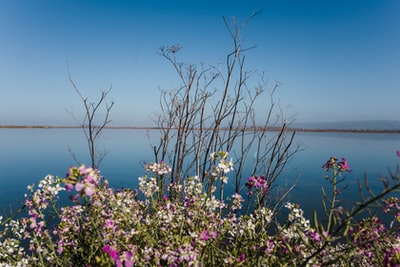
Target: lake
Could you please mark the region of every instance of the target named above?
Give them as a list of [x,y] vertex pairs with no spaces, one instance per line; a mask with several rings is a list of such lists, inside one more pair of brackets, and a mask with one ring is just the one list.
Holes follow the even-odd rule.
[[[290,196],[290,200],[301,204],[307,215],[310,215],[313,209],[321,209],[321,186],[328,186],[328,182],[324,178],[324,172],[321,167],[330,156],[345,157],[348,161],[353,171],[346,177],[349,187],[342,195],[350,203],[358,200],[358,192],[356,181],[363,178],[365,173],[369,178],[370,184],[373,188],[381,189],[381,183],[378,178],[380,174],[386,176],[388,167],[394,169],[400,160],[396,155],[396,150],[400,149],[400,134],[352,133],[297,133],[295,143],[303,145],[304,150],[298,152],[288,166],[288,170],[281,178],[283,184],[285,180],[292,180],[300,172],[301,176],[295,189]],[[76,165],[70,150],[82,162],[89,162],[86,140],[81,129],[17,129],[1,128],[0,133],[0,210],[2,211],[18,200],[23,200],[23,195],[26,191],[26,186],[33,183],[37,184],[45,175],[50,174],[63,177],[70,165]],[[110,182],[113,187],[126,187],[137,188],[138,179],[143,173],[143,163],[153,160],[151,147],[146,130],[118,129],[107,129],[100,138],[100,149],[106,148],[108,153],[101,165],[101,172]],[[151,136],[157,136],[157,131],[151,129]]]

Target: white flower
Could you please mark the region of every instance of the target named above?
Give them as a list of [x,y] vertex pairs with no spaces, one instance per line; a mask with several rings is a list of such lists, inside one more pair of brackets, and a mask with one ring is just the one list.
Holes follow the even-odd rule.
[[154,193],[159,191],[159,187],[158,187],[156,178],[152,177],[151,176],[149,180],[147,180],[147,176],[142,176],[144,177],[139,177],[139,188],[143,194],[144,195],[147,197],[149,197],[153,195]]
[[223,176],[219,179],[224,183],[227,184],[228,182],[228,177],[227,176]]

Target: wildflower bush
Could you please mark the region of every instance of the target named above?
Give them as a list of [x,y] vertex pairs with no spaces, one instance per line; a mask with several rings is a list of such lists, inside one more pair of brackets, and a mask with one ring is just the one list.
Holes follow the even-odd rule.
[[[127,188],[113,189],[99,171],[86,166],[70,167],[66,177],[61,178],[48,175],[36,186],[28,186],[28,192],[25,196],[25,208],[18,218],[1,218],[0,245],[0,266],[223,266],[400,266],[400,200],[393,193],[399,190],[399,171],[391,174],[392,182],[386,181],[382,193],[366,197],[350,211],[341,208],[339,199],[340,183],[351,168],[346,160],[338,161],[334,156],[323,165],[330,188],[323,191],[323,199],[326,215],[318,219],[316,214],[311,221],[305,217],[299,203],[285,203],[287,221],[277,222],[277,213],[259,204],[269,186],[261,176],[251,176],[245,185],[248,190],[247,198],[237,193],[231,196],[223,197],[222,187],[215,185],[228,183],[228,174],[233,168],[231,161],[227,160],[227,152],[217,152],[211,156],[215,161],[215,167],[206,179],[214,181],[212,186],[206,187],[201,183],[202,177],[194,176],[184,180],[182,184],[164,183],[171,170],[165,162],[151,163],[145,166],[146,174],[139,178],[139,191]],[[384,225],[375,213],[355,220],[360,213],[372,205],[380,205],[381,211],[393,217],[390,224]],[[70,205],[58,206],[59,198],[67,195],[71,198]],[[254,208],[249,212],[248,206],[251,201]]]

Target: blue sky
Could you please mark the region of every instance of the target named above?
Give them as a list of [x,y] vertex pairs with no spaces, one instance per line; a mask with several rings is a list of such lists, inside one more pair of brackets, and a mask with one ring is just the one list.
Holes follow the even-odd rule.
[[184,48],[178,55],[182,61],[190,63],[204,62],[215,65],[220,64],[231,50],[231,43],[222,18],[236,17],[240,23],[253,12],[263,9],[245,28],[242,35],[245,46],[257,46],[247,53],[247,69],[263,71],[270,82],[279,81],[281,86],[276,96],[285,112],[296,115],[299,122],[313,122],[351,120],[400,119],[400,0],[325,0],[217,1],[104,1],[42,1],[0,0],[0,124],[72,125],[76,123],[66,111],[67,108],[79,117],[83,108],[68,79],[67,62],[73,78],[83,94],[94,100],[99,96],[100,91],[113,87],[109,97],[116,103],[110,115],[114,125],[152,125],[150,116],[158,111],[159,88],[171,89],[180,84],[169,63],[156,53],[157,47],[179,44]]

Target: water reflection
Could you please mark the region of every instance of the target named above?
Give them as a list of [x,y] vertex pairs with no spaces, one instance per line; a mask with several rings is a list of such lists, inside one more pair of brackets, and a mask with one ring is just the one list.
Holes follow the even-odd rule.
[[[380,175],[387,175],[387,167],[395,167],[400,158],[396,157],[396,150],[400,149],[400,135],[396,134],[338,133],[298,133],[295,142],[302,145],[305,149],[297,153],[280,178],[280,185],[290,184],[300,172],[301,176],[295,189],[290,196],[290,200],[300,203],[307,215],[311,214],[313,209],[321,209],[321,186],[329,187],[321,167],[330,156],[344,157],[348,160],[353,172],[347,175],[346,181],[350,187],[342,195],[348,205],[358,200],[357,180],[361,180],[367,174],[371,186],[377,189],[381,188]],[[84,163],[89,161],[86,142],[81,129],[0,129],[0,184],[0,207],[2,211],[17,199],[22,200],[27,185],[33,183],[37,184],[39,180],[49,173],[54,175],[63,176],[70,165],[77,164],[69,151],[73,152],[78,160]],[[153,143],[157,143],[157,131],[133,130],[118,130],[114,129],[105,131],[100,140],[100,149],[105,149],[109,152],[101,165],[102,175],[107,176],[112,187],[137,187],[137,178],[143,174],[143,162],[152,161],[152,148],[149,135]]]

